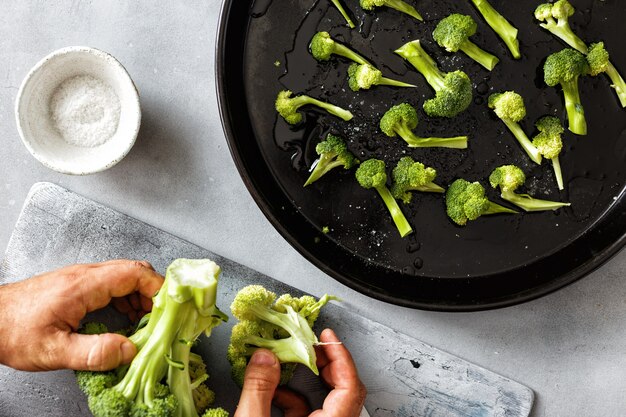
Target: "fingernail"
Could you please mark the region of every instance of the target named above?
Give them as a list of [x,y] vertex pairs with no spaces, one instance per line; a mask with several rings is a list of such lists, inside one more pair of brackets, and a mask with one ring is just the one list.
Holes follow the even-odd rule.
[[252,356],[250,362],[256,365],[266,365],[271,366],[276,363],[276,359],[274,355],[270,352],[265,350],[256,350]]
[[134,357],[136,352],[136,349],[133,343],[129,341],[127,341],[122,343],[121,348],[122,358],[122,362],[127,363],[131,361]]

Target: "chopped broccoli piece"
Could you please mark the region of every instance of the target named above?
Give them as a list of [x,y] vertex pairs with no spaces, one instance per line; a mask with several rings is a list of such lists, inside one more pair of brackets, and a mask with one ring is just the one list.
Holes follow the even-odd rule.
[[299,124],[302,120],[302,116],[298,111],[299,107],[309,104],[313,105],[325,110],[329,113],[346,121],[350,121],[353,117],[352,113],[342,108],[313,98],[306,95],[291,97],[292,92],[288,90],[279,91],[275,104],[275,108],[288,124]]
[[227,411],[220,407],[216,408],[214,408],[206,410],[206,412],[201,416],[204,417],[229,417],[229,413]]
[[519,123],[526,115],[526,110],[522,96],[512,91],[508,91],[501,93],[495,93],[491,95],[488,100],[488,105],[505,124],[531,159],[538,164],[541,164],[542,157],[539,151],[528,138]]
[[375,85],[383,85],[401,87],[416,87],[414,85],[391,79],[382,76],[382,72],[371,65],[352,63],[348,69],[348,82],[349,86],[352,91],[358,91],[361,89],[368,89]]
[[407,205],[412,199],[413,195],[412,191],[442,193],[446,192],[443,188],[433,182],[436,177],[436,170],[421,163],[415,161],[409,156],[405,156],[400,159],[392,172],[392,182],[391,192],[394,198],[402,201]]
[[401,236],[404,237],[413,232],[411,227],[401,210],[396,200],[386,185],[387,179],[387,175],[385,171],[386,167],[384,161],[376,159],[370,159],[360,164],[356,172],[356,179],[363,188],[369,189],[373,188],[379,193],[391,215],[394,222]]
[[355,27],[355,25],[347,13],[343,6],[339,0],[331,0],[331,1],[335,7],[336,7],[343,17],[348,25],[351,29]]
[[326,295],[318,300],[310,296],[305,296],[298,299],[284,295],[277,300],[276,294],[259,285],[250,285],[239,290],[231,306],[232,314],[240,321],[233,327],[227,356],[231,366],[232,376],[235,382],[242,386],[247,360],[257,348],[269,349],[275,354],[281,363],[281,383],[286,383],[290,379],[294,369],[293,364],[301,363],[318,375],[314,346],[319,342],[312,329],[312,325],[317,318],[321,308],[336,297]]
[[228,318],[215,306],[219,268],[214,262],[207,260],[176,259],[167,269],[166,278],[160,291],[153,299],[154,305],[145,326],[139,328],[130,338],[137,346],[138,353],[129,365],[121,366],[115,370],[106,372],[77,372],[77,380],[80,388],[87,394],[89,408],[95,417],[198,417],[194,396],[199,397],[194,391],[200,389],[200,394],[209,395],[210,391],[202,385],[207,378],[206,369],[200,357],[190,352],[191,347],[202,333],[209,335],[212,329]]
[[424,102],[424,110],[429,116],[436,117],[453,117],[468,108],[472,101],[472,84],[467,74],[459,70],[448,73],[444,73],[438,68],[436,62],[425,52],[418,39],[407,43],[394,52],[410,62],[426,79],[436,93],[435,97]]
[[492,70],[499,61],[497,57],[483,50],[468,39],[477,32],[477,24],[471,16],[454,13],[450,15],[439,22],[432,34],[435,41],[449,52],[456,52],[461,50],[471,58],[487,69]]
[[578,135],[587,135],[587,127],[584,110],[580,100],[578,84],[578,78],[589,73],[590,69],[589,64],[583,54],[574,49],[566,48],[558,52],[549,55],[546,60],[544,66],[544,81],[549,86],[561,85],[563,92],[567,114],[568,116],[569,130]]
[[360,0],[361,7],[365,10],[370,11],[378,7],[386,6],[394,9],[411,16],[418,20],[423,21],[422,17],[413,6],[401,0]]
[[328,32],[320,31],[314,35],[310,43],[309,48],[312,55],[317,61],[328,61],[333,54],[342,56],[360,64],[370,64],[367,60],[349,48],[333,39]]
[[462,226],[466,225],[468,220],[475,220],[484,215],[503,213],[517,213],[517,212],[490,201],[485,195],[485,189],[480,183],[476,182],[471,183],[463,179],[456,179],[448,188],[445,195],[447,214],[452,221],[458,225]]
[[544,116],[536,122],[536,127],[539,131],[539,134],[533,138],[533,143],[544,157],[551,160],[555,174],[559,191],[564,189],[562,173],[559,159],[559,155],[562,149],[562,141],[561,134],[565,131],[559,119],[553,116]]
[[418,117],[417,112],[414,107],[407,103],[401,103],[390,108],[382,117],[380,121],[380,128],[383,133],[390,137],[399,136],[406,141],[409,147],[443,147],[461,149],[467,148],[468,137],[464,136],[445,138],[430,137],[426,138],[422,138],[415,135],[412,130],[416,128],[418,123]]
[[313,164],[311,173],[304,186],[309,185],[314,182],[333,169],[338,167],[342,167],[347,170],[355,166],[359,162],[356,158],[347,148],[346,144],[342,138],[328,133],[326,140],[317,144],[316,151],[319,157]]
[[610,63],[609,58],[609,54],[604,47],[604,43],[602,42],[590,44],[589,50],[586,56],[587,61],[590,69],[589,74],[593,76],[597,76],[598,74],[605,73],[609,69]]
[[487,0],[471,0],[472,2],[481,14],[487,23],[504,42],[515,59],[520,59],[521,57],[517,36],[518,30],[499,13],[495,10]]
[[538,199],[534,198],[527,194],[516,194],[515,190],[524,184],[526,179],[525,175],[521,169],[514,165],[505,165],[494,169],[489,178],[490,183],[493,188],[500,187],[501,193],[501,197],[506,200],[528,212],[535,211],[555,210],[562,207],[571,205],[569,203],[564,203]]
[[[573,48],[584,54],[588,54],[591,48],[573,32],[567,19],[574,14],[575,10],[573,6],[566,0],[559,0],[554,3],[547,3],[539,5],[535,11],[535,18],[543,23],[539,25],[547,30]],[[606,63],[606,70],[600,72],[605,72],[611,81],[622,107],[626,107],[626,82],[615,67],[610,61]],[[593,65],[597,64],[596,58],[592,57],[589,63]]]

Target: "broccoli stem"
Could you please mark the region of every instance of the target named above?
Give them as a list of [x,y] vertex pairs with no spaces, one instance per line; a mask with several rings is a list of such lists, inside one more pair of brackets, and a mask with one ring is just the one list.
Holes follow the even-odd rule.
[[578,84],[578,77],[576,77],[569,81],[563,81],[561,84],[563,91],[566,109],[568,117],[569,130],[578,135],[587,135],[587,126],[585,116],[584,109],[580,101],[580,98]]
[[493,8],[487,0],[472,0],[473,3],[482,15],[488,24],[498,35],[504,42],[516,60],[521,58],[517,36],[518,30],[513,26],[500,14]]
[[307,347],[300,341],[296,341],[293,337],[281,339],[268,339],[253,335],[248,335],[245,340],[247,344],[261,348],[270,349],[277,357],[281,363],[307,363],[309,356]]
[[376,189],[383,200],[388,209],[397,228],[401,236],[404,237],[409,234],[413,232],[412,228],[408,222],[406,218],[402,212],[397,202],[387,187],[383,186],[384,187],[376,187]]
[[340,2],[339,0],[331,0],[331,1],[341,14],[344,18],[351,29],[355,27],[355,25],[348,15],[344,8]]
[[538,164],[541,164],[542,158],[541,154],[538,149],[534,146],[525,133],[519,124],[509,119],[501,119],[513,134],[532,161]]
[[463,43],[460,49],[471,58],[478,63],[488,70],[492,70],[500,60],[497,57],[485,51],[472,42],[468,40]]
[[487,215],[502,213],[511,213],[515,214],[519,212],[516,211],[508,208],[493,202],[489,201],[489,206],[487,210],[482,214]]
[[428,192],[439,193],[444,193],[445,189],[438,185],[432,182],[430,182],[420,186],[408,189],[410,191]]
[[618,96],[620,103],[622,107],[626,107],[626,83],[618,71],[613,64],[609,62],[606,73],[613,83],[612,86],[615,90]]
[[418,20],[423,21],[422,17],[417,11],[414,7],[401,0],[386,0],[385,5],[389,7],[411,16]]
[[584,41],[577,36],[571,29],[566,19],[561,20],[564,23],[559,23],[553,19],[547,23],[540,24],[541,27],[547,30],[562,40],[567,44],[573,48],[584,54],[588,54],[588,48]]
[[304,185],[305,186],[309,185],[314,182],[333,169],[337,167],[343,166],[343,162],[332,159],[336,157],[335,155],[324,154],[314,162],[313,166],[314,166],[313,170]]
[[396,130],[399,136],[403,138],[410,147],[417,147],[421,148],[426,147],[441,147],[459,149],[467,149],[468,136],[462,136],[447,138],[430,137],[424,138],[416,136],[406,125],[398,124]]
[[551,160],[553,167],[559,190],[563,190],[564,186],[561,168],[559,159],[558,155],[557,157],[551,158]]
[[311,104],[319,107],[325,110],[329,113],[338,117],[346,121],[350,121],[353,117],[352,113],[342,108],[316,99],[308,96],[298,96],[293,99],[297,107],[300,107],[306,104]]
[[570,205],[570,203],[566,203],[537,199],[525,194],[517,194],[512,191],[502,191],[501,196],[504,200],[508,201],[528,212],[538,211],[555,210]]
[[333,47],[333,53],[344,57],[349,59],[357,63],[371,65],[365,58],[360,55],[344,45],[338,42],[334,42]]
[[411,84],[391,79],[385,77],[381,77],[377,84],[379,85],[383,85],[401,87],[415,87],[417,86]]
[[184,364],[184,368],[180,369],[172,366],[169,367],[167,381],[170,391],[178,400],[178,405],[175,413],[173,417],[197,417],[198,415],[193,400],[193,396],[190,377],[188,368],[190,359],[191,342],[198,336],[195,331],[197,315],[192,305],[186,305],[186,312],[182,313],[181,326],[178,335],[178,339],[173,342],[171,348],[171,356],[172,360]]
[[420,42],[417,40],[408,43],[404,45],[395,52],[410,63],[425,77],[427,81],[435,91],[439,91],[444,88],[444,82],[445,74],[440,71],[436,63],[426,52],[421,46]]

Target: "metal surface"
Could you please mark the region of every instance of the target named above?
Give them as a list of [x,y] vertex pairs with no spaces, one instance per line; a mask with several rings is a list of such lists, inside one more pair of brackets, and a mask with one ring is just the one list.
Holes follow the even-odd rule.
[[[337,305],[328,305],[318,323],[319,328],[332,327],[351,351],[358,365],[360,374],[369,391],[366,406],[372,417],[413,417],[422,415],[432,417],[525,417],[529,415],[533,400],[533,392],[527,387],[358,315]],[[52,184],[42,183],[33,187],[10,241],[5,258],[0,267],[0,283],[7,283],[44,271],[77,262],[91,262],[120,257],[147,259],[161,272],[176,257],[211,258],[222,267],[218,304],[225,312],[236,291],[244,285],[258,283],[278,292],[301,293],[295,289],[209,251]],[[71,372],[27,373],[0,368],[0,413],[1,417],[59,416],[88,416],[85,399],[76,386]],[[202,341],[197,349],[206,358],[220,358],[215,360],[206,360],[211,377],[209,385],[217,392],[218,404],[233,412],[239,395],[239,390],[230,379],[228,362],[224,359],[233,320],[215,330],[210,339]],[[306,394],[313,405],[321,404],[324,395],[318,379],[312,378],[302,366],[292,382],[294,388]],[[95,318],[110,323],[118,321],[119,315],[103,309]]]

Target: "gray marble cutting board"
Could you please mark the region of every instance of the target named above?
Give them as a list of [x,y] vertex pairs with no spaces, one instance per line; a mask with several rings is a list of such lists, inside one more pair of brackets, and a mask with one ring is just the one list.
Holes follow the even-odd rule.
[[[366,408],[373,417],[525,417],[529,415],[533,401],[533,392],[523,385],[435,348],[387,327],[359,316],[338,305],[329,305],[318,321],[318,328],[332,327],[353,353],[363,380],[368,389]],[[261,284],[278,293],[288,292],[298,294],[298,290],[151,226],[49,183],[38,183],[33,186],[9,243],[5,258],[0,266],[0,284],[12,282],[68,264],[100,261],[115,258],[148,259],[160,273],[176,257],[211,258],[222,267],[219,307],[226,313],[234,295],[239,288],[252,283]],[[85,399],[77,388],[71,371],[40,373],[19,372],[0,366],[0,417],[21,417],[44,416],[53,417],[90,416]],[[209,385],[217,392],[217,403],[233,413],[240,391],[230,379],[225,353],[232,321],[214,331],[212,338],[203,340],[198,349],[208,364],[210,376]],[[309,400],[315,405],[322,396],[320,388],[304,369],[292,381],[293,388],[309,393]],[[115,313],[106,309],[96,314],[96,318],[114,324],[118,319]]]

